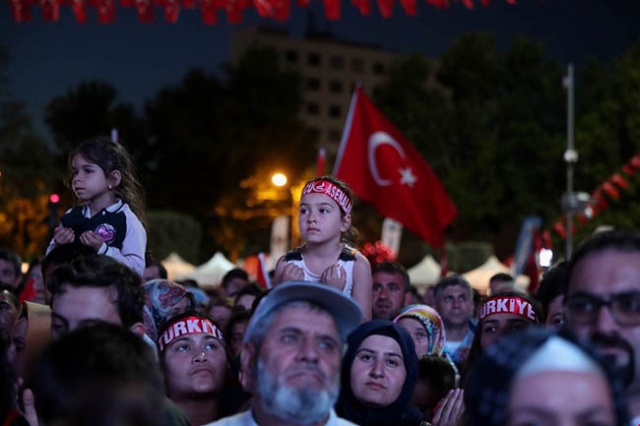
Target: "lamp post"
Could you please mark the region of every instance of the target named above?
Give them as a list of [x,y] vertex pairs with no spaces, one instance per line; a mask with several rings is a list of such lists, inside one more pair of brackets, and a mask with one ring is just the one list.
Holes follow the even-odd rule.
[[571,258],[573,245],[573,217],[575,204],[575,195],[573,192],[573,178],[574,164],[578,161],[578,156],[577,152],[574,148],[574,133],[573,129],[574,109],[574,82],[573,65],[569,63],[566,75],[563,82],[567,92],[567,149],[564,154],[564,160],[566,164],[567,185],[566,192],[563,197],[564,201],[563,206],[566,216],[566,236],[565,241],[566,243],[565,256],[568,261]]

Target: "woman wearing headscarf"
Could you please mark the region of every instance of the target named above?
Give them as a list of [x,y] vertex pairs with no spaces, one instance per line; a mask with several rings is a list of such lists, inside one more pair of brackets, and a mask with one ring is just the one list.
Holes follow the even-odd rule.
[[413,404],[420,409],[428,420],[433,420],[437,414],[438,403],[452,391],[457,388],[460,376],[456,365],[444,350],[446,339],[446,333],[443,321],[437,310],[427,305],[413,304],[403,308],[393,322],[406,329],[410,334],[413,340],[419,360],[418,377],[413,395]]
[[194,296],[181,285],[165,279],[153,279],[142,285],[145,293],[145,304],[143,308],[143,317],[145,330],[145,334],[154,342],[159,338],[158,333],[166,324],[168,320],[180,314],[193,312],[195,308]]
[[605,362],[590,348],[582,345],[575,336],[564,329],[555,335],[553,330],[531,327],[521,332],[505,336],[487,348],[476,362],[469,374],[465,391],[466,414],[466,426],[489,426],[556,425],[578,426],[589,425],[610,426],[625,426],[628,422],[622,396],[623,386],[614,376]]
[[423,424],[423,415],[412,405],[411,400],[418,373],[418,362],[412,338],[406,330],[388,320],[372,320],[362,324],[348,337],[348,348],[342,362],[341,391],[336,407],[337,413],[342,417],[359,425],[378,426],[390,425],[399,426],[418,426]]

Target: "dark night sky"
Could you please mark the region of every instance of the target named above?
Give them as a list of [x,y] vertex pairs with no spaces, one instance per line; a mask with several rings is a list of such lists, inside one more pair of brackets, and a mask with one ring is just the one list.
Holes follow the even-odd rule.
[[[13,97],[23,100],[40,128],[43,108],[53,96],[62,95],[71,87],[84,80],[103,79],[113,84],[119,90],[119,101],[131,102],[139,107],[162,86],[178,84],[188,69],[196,66],[212,72],[221,70],[219,65],[227,61],[231,30],[259,22],[254,12],[245,12],[243,25],[229,25],[221,15],[217,26],[203,26],[199,10],[183,10],[177,24],[165,23],[160,7],[155,9],[156,23],[139,24],[134,8],[117,7],[116,24],[99,25],[91,7],[87,25],[77,24],[68,6],[62,7],[60,23],[43,23],[38,10],[32,6],[33,20],[19,25],[12,21],[8,2],[4,1],[0,9],[0,42],[9,45],[13,56],[9,70],[10,87]],[[487,8],[478,6],[471,11],[458,4],[443,10],[437,10],[420,1],[417,17],[407,17],[397,3],[392,19],[381,19],[373,0],[373,16],[363,16],[347,1],[342,1],[342,17],[340,21],[324,21],[320,2],[314,0],[318,28],[332,32],[338,38],[375,44],[392,51],[403,52],[417,51],[433,57],[444,51],[460,33],[471,31],[489,31],[495,34],[502,49],[506,48],[515,34],[523,34],[544,43],[549,56],[564,63],[573,62],[578,64],[590,55],[607,62],[640,40],[640,2],[633,0],[519,0],[515,7],[496,0]],[[303,35],[306,23],[306,10],[293,5],[291,19],[284,24],[295,35]]]

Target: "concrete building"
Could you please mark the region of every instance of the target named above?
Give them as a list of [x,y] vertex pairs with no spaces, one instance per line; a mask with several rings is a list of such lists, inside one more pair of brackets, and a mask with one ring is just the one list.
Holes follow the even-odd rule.
[[367,94],[372,95],[373,88],[384,81],[390,65],[397,55],[383,50],[375,46],[337,40],[327,33],[314,33],[302,38],[291,37],[285,30],[263,27],[251,27],[233,32],[231,41],[231,63],[236,63],[246,50],[252,46],[267,46],[278,52],[283,70],[295,70],[301,75],[303,103],[301,119],[309,126],[317,130],[319,146],[325,147],[329,155],[335,155],[338,149],[354,86],[358,82],[362,84]]

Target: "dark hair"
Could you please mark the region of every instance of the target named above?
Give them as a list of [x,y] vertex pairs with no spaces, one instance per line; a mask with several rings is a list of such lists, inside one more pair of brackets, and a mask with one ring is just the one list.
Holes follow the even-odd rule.
[[539,327],[530,327],[521,332],[511,334],[502,338],[488,348],[472,368],[465,389],[464,398],[466,410],[466,426],[502,426],[506,424],[509,395],[516,374],[526,361],[552,337],[556,336],[569,342],[580,350],[597,364],[603,372],[611,385],[610,390],[616,412],[616,425],[623,426],[627,424],[627,415],[622,394],[623,388],[622,384],[613,374],[610,368],[593,349],[582,344],[577,337],[567,330],[562,330],[556,334],[552,330]]
[[[124,146],[106,137],[97,137],[83,142],[74,150],[69,154],[69,165],[73,159],[78,154],[82,156],[88,161],[97,164],[104,172],[107,177],[114,171],[119,171],[121,175],[121,181],[119,185],[114,188],[115,193],[123,202],[127,203],[135,215],[146,228],[144,193],[142,186],[137,178],[135,169],[130,155],[124,147]],[[68,185],[71,186],[72,177],[69,177]]]
[[[445,397],[448,392],[456,387],[456,372],[453,366],[449,360],[443,356],[432,355],[422,357],[418,359],[419,370],[418,381],[425,382],[428,386],[430,391],[430,395],[429,399],[426,403],[426,407],[431,408],[435,407],[440,400]],[[424,411],[423,407],[420,407]]]
[[168,279],[168,273],[166,269],[162,263],[157,261],[149,250],[145,254],[145,268],[149,268],[150,267],[155,266],[158,268],[159,276],[160,279]]
[[384,261],[380,263],[373,266],[371,274],[379,272],[390,274],[397,274],[401,275],[404,282],[404,293],[411,291],[411,285],[407,270],[401,263],[397,262],[388,261]]
[[265,291],[261,286],[254,282],[251,282],[246,285],[239,291],[235,297],[235,301],[237,302],[239,298],[245,295],[250,295],[257,296],[261,295]]
[[[480,306],[486,301],[493,298],[508,297],[519,297],[528,301],[531,305],[536,316],[537,321],[536,324],[541,324],[542,316],[542,309],[538,301],[532,296],[522,292],[511,290],[505,290],[485,298],[480,302]],[[482,331],[482,321],[479,321],[475,332],[473,341],[470,348],[465,371],[472,367],[476,360],[483,352],[481,345]]]
[[434,296],[437,297],[447,288],[453,286],[461,286],[467,289],[469,293],[469,297],[473,297],[472,287],[465,277],[461,275],[451,275],[440,279],[436,284],[434,288]]
[[494,274],[489,280],[490,283],[494,281],[505,282],[514,282],[514,278],[510,274],[502,272],[501,272]]
[[536,299],[540,302],[542,310],[542,323],[545,323],[548,315],[548,309],[551,302],[557,297],[563,295],[564,284],[566,280],[568,267],[568,262],[564,261],[559,263],[544,274],[540,282],[535,294]]
[[158,425],[163,401],[163,384],[158,364],[151,348],[138,336],[119,326],[106,323],[98,323],[66,334],[53,342],[42,354],[37,365],[33,389],[37,413],[44,424],[80,425],[84,424],[109,425]]
[[225,339],[229,342],[231,341],[231,334],[233,326],[239,323],[248,322],[251,318],[251,312],[247,311],[248,310],[241,308],[234,308],[226,328],[224,335],[225,335]]
[[52,299],[64,292],[63,286],[67,285],[74,288],[93,287],[114,287],[117,292],[117,309],[121,320],[124,326],[129,327],[143,321],[144,293],[140,281],[140,276],[135,272],[123,264],[107,256],[95,254],[82,257],[59,267],[49,276],[48,287],[52,294]]
[[613,250],[623,252],[640,252],[640,233],[635,231],[619,231],[615,230],[611,231],[598,232],[582,243],[572,256],[568,266],[564,289],[565,297],[568,293],[568,285],[576,265],[586,257],[591,254],[608,250]]
[[79,257],[96,254],[92,248],[82,244],[71,243],[69,244],[63,244],[55,246],[44,258],[42,262],[42,272],[45,283],[47,282],[47,278],[46,274],[51,265],[61,266],[61,265],[69,263]]
[[[330,175],[325,175],[307,181],[303,187],[303,188],[310,183],[323,180],[331,183],[337,187],[345,193],[351,201],[353,207],[354,206],[356,200],[353,192],[346,183],[338,179],[334,176]],[[343,233],[342,238],[342,242],[353,245],[357,245],[359,237],[359,233],[352,223],[348,230]],[[341,216],[342,217],[346,216],[346,213],[340,208]]]
[[240,268],[235,268],[228,271],[223,277],[221,282],[221,286],[226,290],[231,280],[235,278],[239,278],[248,281],[249,277],[248,273],[244,270]]

